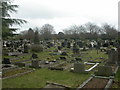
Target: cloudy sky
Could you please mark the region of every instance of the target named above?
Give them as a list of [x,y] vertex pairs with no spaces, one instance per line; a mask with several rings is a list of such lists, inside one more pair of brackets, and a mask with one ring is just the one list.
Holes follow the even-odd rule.
[[[118,21],[118,1],[120,0],[14,0],[13,4],[19,5],[18,11],[17,14],[12,14],[12,17],[24,19],[28,21],[28,23],[23,25],[21,26],[23,27],[19,27],[20,29],[21,30],[28,30],[31,26],[31,28],[40,27],[45,24],[49,24],[53,25],[55,30],[57,33],[63,30],[63,29],[75,24],[77,25],[81,25],[86,23],[88,22],[92,22],[97,24],[100,25],[104,23],[112,24],[113,25],[117,27]],[[16,26],[14,27],[18,27],[19,26]]]

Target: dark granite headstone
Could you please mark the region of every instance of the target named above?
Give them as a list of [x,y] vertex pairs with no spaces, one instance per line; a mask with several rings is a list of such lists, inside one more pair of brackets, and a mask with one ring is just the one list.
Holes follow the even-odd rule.
[[61,55],[67,56],[68,54],[66,52],[62,52]]
[[78,57],[76,57],[75,60],[78,61],[82,61],[82,59]]
[[59,57],[61,58],[59,59],[66,60],[66,57]]
[[2,64],[11,64],[11,62],[9,58],[4,58],[2,62]]
[[60,46],[58,46],[58,50],[61,50],[63,48]]
[[67,42],[67,48],[70,48],[71,47],[71,43],[69,42]]
[[34,59],[38,58],[37,54],[33,53],[32,56],[33,60]]

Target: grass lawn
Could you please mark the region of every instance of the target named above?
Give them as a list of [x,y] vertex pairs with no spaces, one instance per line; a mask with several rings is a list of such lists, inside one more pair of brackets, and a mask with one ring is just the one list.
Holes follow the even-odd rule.
[[[87,79],[89,78],[90,74],[91,73],[87,74],[82,74],[70,72],[65,70],[63,71],[59,71],[49,70],[45,68],[41,69],[38,69],[31,73],[21,76],[15,78],[7,79],[3,80],[2,82],[3,88],[41,88],[45,87],[46,83],[46,81],[48,81],[61,84],[71,86],[72,88],[76,88],[77,87],[83,82]],[[107,54],[104,53],[99,51],[98,55],[97,52],[97,50],[93,50],[95,49],[86,51],[82,52],[85,53],[84,56],[79,56],[84,58],[82,58],[83,61],[87,61],[90,60],[89,57],[93,57],[92,58],[93,61],[94,59],[99,57],[103,57],[107,59],[108,58]],[[47,51],[46,49],[46,51],[37,53],[38,55],[38,59],[43,60],[47,60],[49,61],[57,59],[61,56],[63,55],[52,55],[48,54],[53,52],[48,51],[51,50],[54,50],[54,48],[51,48]],[[72,50],[67,50],[68,53],[67,60],[71,60],[75,58],[71,56],[73,54]],[[21,60],[26,60],[30,58],[32,56],[30,55],[25,55],[27,56],[23,56],[25,57],[20,59]],[[32,61],[27,61],[29,62],[25,62],[28,63]],[[18,61],[20,60],[16,60],[14,61]],[[87,68],[89,68],[88,66]]]
[[115,76],[115,80],[113,81],[115,81],[112,86],[112,88],[120,88],[120,66]]
[[117,79],[120,83],[120,66],[116,74],[116,81]]
[[74,73],[67,71],[53,71],[52,69],[52,71],[45,68],[43,69],[39,69],[34,72],[30,73],[29,74],[14,78],[8,79],[3,80],[2,82],[3,88],[42,88],[46,85],[46,81],[48,81],[62,84],[67,85],[73,87],[77,87],[84,81],[89,78],[90,74],[82,74]]
[[108,56],[108,55],[103,52],[100,51],[99,50],[97,55],[97,50],[93,49],[94,50],[89,50],[85,52],[89,54],[84,55],[86,56],[84,57],[92,57],[94,59],[101,57],[106,58],[107,60]]

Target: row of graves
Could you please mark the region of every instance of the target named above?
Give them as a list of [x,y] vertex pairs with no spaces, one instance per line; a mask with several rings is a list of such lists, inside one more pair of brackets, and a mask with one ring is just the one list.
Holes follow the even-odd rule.
[[[67,70],[74,73],[87,74],[93,72],[90,78],[81,84],[77,89],[86,88],[109,88],[111,85],[114,79],[114,77],[120,65],[120,47],[117,46],[119,45],[111,41],[105,41],[101,43],[96,41],[87,41],[87,43],[86,43],[83,41],[79,40],[75,41],[75,40],[49,41],[40,41],[40,45],[41,43],[44,47],[44,51],[49,51],[49,55],[54,56],[59,56],[59,58],[53,58],[53,60],[41,60],[36,53],[30,52],[29,51],[29,45],[31,45],[32,44],[28,41],[26,40],[24,41],[12,41],[4,42],[3,47],[3,49],[8,50],[6,51],[8,52],[3,54],[7,56],[12,56],[12,58],[3,58],[2,65],[2,78],[5,79],[15,77],[29,73],[35,71],[36,69],[47,68],[50,70],[58,70],[60,71]],[[82,56],[84,55],[85,56],[86,51],[92,50],[93,49],[98,50],[108,55],[108,59],[103,58],[105,57],[101,57],[91,60],[89,57],[87,60],[83,60]],[[44,87],[47,88],[55,88],[57,87],[67,89],[71,87],[64,85],[63,85],[56,83],[45,82],[48,84]],[[28,55],[31,57],[27,60],[22,60],[14,63],[13,61],[21,57],[26,57],[24,56]],[[49,48],[53,48],[51,47],[55,48],[54,50],[50,50]],[[109,47],[110,45],[117,48],[113,48]],[[101,61],[96,61],[94,60],[98,59]],[[30,61],[28,65],[28,63],[25,63],[29,61]],[[102,84],[99,83],[101,82]]]

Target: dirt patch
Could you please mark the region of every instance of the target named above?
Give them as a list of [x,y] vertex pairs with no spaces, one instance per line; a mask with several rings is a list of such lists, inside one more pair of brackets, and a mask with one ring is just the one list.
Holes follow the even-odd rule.
[[94,78],[88,82],[83,88],[105,88],[106,85],[108,81],[108,79],[95,78]]

